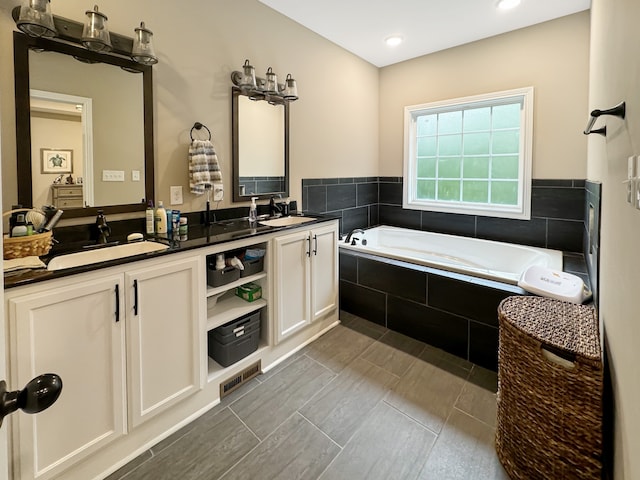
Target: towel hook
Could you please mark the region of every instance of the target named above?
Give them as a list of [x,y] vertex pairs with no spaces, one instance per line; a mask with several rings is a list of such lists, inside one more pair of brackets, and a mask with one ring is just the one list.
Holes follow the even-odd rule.
[[583,132],[586,136],[592,133],[600,134],[606,136],[606,126],[602,127],[598,129],[592,129],[598,117],[602,115],[611,115],[619,117],[624,120],[626,112],[626,103],[623,101],[618,105],[609,109],[603,110],[596,109],[591,112],[591,117],[587,126]]
[[207,131],[209,136],[208,140],[210,141],[212,137],[211,135],[211,131],[209,130],[207,126],[199,122],[195,122],[193,126],[190,131],[190,137],[193,142],[194,140],[193,133],[194,129],[197,130],[201,130],[203,127]]

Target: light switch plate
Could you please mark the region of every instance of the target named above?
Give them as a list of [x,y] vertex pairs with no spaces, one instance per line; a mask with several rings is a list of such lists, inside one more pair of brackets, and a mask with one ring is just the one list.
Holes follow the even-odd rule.
[[222,183],[214,183],[213,186],[213,201],[222,201],[224,196],[224,192],[223,185]]
[[125,172],[121,170],[102,170],[102,181],[107,182],[125,182]]
[[170,189],[170,200],[171,198],[170,204],[173,205],[178,205],[183,204],[183,195],[182,186],[171,186]]
[[131,174],[132,178],[132,181],[140,181],[140,171],[138,170],[132,170]]

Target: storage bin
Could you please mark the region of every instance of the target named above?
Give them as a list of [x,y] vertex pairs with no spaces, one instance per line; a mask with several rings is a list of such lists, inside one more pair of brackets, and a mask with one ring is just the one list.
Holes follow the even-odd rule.
[[603,373],[596,308],[542,297],[521,296],[505,298],[499,306],[499,359],[497,405],[496,450],[499,458],[511,479],[600,479],[602,467],[602,409]]
[[245,277],[253,275],[259,273],[263,271],[264,263],[264,257],[257,258],[243,261],[244,269],[240,273],[240,277]]
[[215,270],[215,260],[211,259],[208,263],[207,274],[207,282],[209,286],[214,287],[222,286],[237,280],[240,278],[240,270],[239,270],[232,266],[228,266],[221,270]]
[[254,313],[231,322],[208,332],[208,353],[211,358],[223,367],[227,367],[240,360],[258,349],[260,337],[260,311]]
[[236,295],[240,297],[249,302],[252,302],[262,297],[262,290],[260,285],[253,283],[249,283],[244,285],[243,285],[236,288]]

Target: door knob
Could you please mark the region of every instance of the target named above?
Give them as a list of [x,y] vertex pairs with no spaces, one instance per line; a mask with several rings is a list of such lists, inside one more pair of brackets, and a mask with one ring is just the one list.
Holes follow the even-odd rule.
[[4,417],[12,413],[18,409],[22,409],[26,413],[32,414],[41,412],[52,405],[58,398],[62,389],[62,380],[57,374],[46,373],[32,379],[22,390],[8,391],[4,380],[0,381],[0,427]]

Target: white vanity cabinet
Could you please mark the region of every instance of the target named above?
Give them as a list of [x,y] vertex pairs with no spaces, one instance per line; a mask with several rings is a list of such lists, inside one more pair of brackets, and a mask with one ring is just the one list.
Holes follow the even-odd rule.
[[62,393],[55,404],[37,416],[20,413],[12,417],[14,438],[18,447],[14,454],[14,479],[52,478],[72,464],[95,452],[126,432],[126,419],[124,293],[122,275],[111,275],[67,285],[9,298],[8,305],[12,347],[11,369],[12,377],[11,385],[23,386],[32,378],[43,373],[58,373],[63,381]]
[[129,424],[132,429],[202,388],[203,381],[200,374],[200,332],[198,319],[199,299],[203,296],[198,293],[200,281],[197,257],[185,260],[170,262],[130,271],[125,274],[125,284],[127,288],[126,326],[128,345],[128,355]]
[[202,373],[201,304],[204,288],[201,284],[202,270],[199,257],[165,258],[136,263],[84,275],[27,286],[23,296],[20,289],[6,291],[10,333],[12,385],[24,385],[32,378],[43,373],[59,373],[63,383],[62,395],[52,407],[37,415],[16,414],[13,425],[16,450],[14,454],[14,480],[65,478],[65,470],[165,410],[201,389],[205,378]]
[[308,230],[302,230],[286,235],[280,236],[274,239],[275,288],[275,317],[277,321],[275,342],[277,343],[308,325],[320,317],[337,308],[338,304],[338,276],[337,221]]

